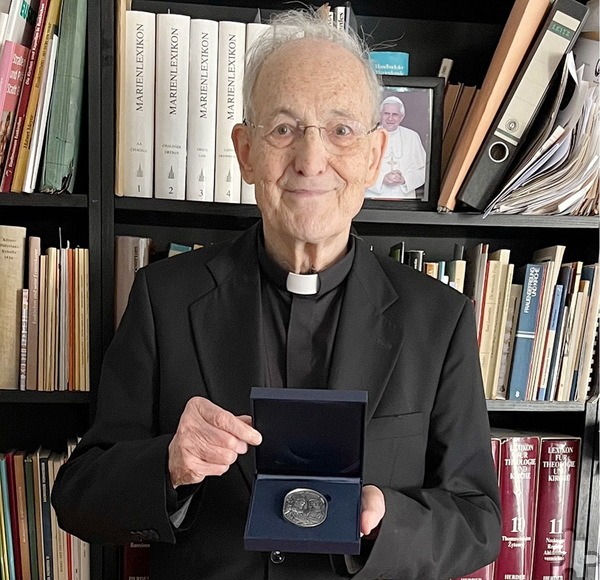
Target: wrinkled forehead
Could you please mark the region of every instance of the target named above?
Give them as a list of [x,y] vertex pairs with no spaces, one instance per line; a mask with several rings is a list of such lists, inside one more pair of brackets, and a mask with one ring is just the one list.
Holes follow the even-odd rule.
[[253,94],[254,109],[259,120],[282,111],[288,111],[302,120],[312,116],[320,119],[334,116],[347,115],[362,122],[367,121],[370,115],[369,91],[363,64],[359,59],[347,50],[329,41],[313,39],[297,39],[282,47],[267,57],[259,73]]

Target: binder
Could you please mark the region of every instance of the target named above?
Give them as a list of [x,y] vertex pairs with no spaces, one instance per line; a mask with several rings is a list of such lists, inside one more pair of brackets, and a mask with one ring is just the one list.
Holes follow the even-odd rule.
[[553,76],[565,54],[571,49],[581,29],[588,11],[587,7],[574,0],[557,0],[553,5],[541,30],[506,97],[478,153],[457,197],[462,202],[480,211],[484,211],[488,203],[493,199],[516,158],[517,154],[546,95]]

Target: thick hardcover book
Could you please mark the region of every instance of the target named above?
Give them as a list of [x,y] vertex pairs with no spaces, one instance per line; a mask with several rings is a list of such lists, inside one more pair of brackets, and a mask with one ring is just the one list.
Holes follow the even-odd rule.
[[528,264],[525,268],[522,280],[523,286],[515,339],[512,365],[508,387],[508,399],[515,400],[526,400],[527,386],[533,352],[533,348],[539,314],[541,298],[547,268],[547,264]]
[[[7,463],[5,455],[0,452],[0,491],[2,504],[0,506],[1,516],[3,516],[3,527],[4,541],[8,574],[5,580],[16,580],[16,559],[13,544],[13,536],[11,510],[9,492],[9,485]],[[14,541],[18,541],[18,537]]]
[[156,19],[156,83],[155,106],[154,193],[155,198],[185,200],[187,135],[190,17],[185,15],[173,14],[157,14]]
[[0,389],[18,390],[19,361],[20,357],[21,305],[19,301],[19,294],[23,287],[25,257],[26,229],[22,227],[0,225],[0,287]]
[[130,10],[126,12],[125,25],[125,42],[124,61],[125,67],[123,101],[120,105],[123,110],[123,122],[120,145],[122,150],[123,196],[152,198],[153,194],[155,91],[155,50],[156,14],[147,12]]
[[245,60],[245,46],[246,24],[237,22],[220,21],[219,26],[219,32],[217,100],[216,137],[215,192],[215,202],[241,203],[241,174],[231,137],[231,132],[235,124],[243,121],[243,100],[242,91]]
[[122,576],[123,580],[150,580],[150,545],[142,543],[130,543],[123,546],[123,553]]
[[74,185],[78,163],[85,66],[87,19],[87,3],[76,0],[63,0],[60,23],[60,42],[57,50],[54,81],[52,87],[52,97],[48,114],[48,124],[46,132],[43,162],[41,166],[41,191],[53,193],[65,191],[72,193]]
[[35,491],[34,454],[26,454],[24,461],[25,487],[25,495],[27,511],[27,522],[28,542],[30,567],[32,580],[39,580],[40,578],[38,567],[38,554],[37,531],[36,508]]
[[10,511],[9,509],[10,524],[11,528],[15,571],[16,580],[21,580],[23,576],[21,564],[21,549],[19,525],[19,515],[17,501],[17,493],[15,467],[15,461],[14,459],[15,451],[10,451],[5,454],[6,468],[7,487]]
[[562,580],[570,580],[575,521],[574,516],[578,485],[578,476],[580,461],[580,438],[564,437],[542,437],[540,441],[540,459],[537,514],[533,568],[533,578],[554,578]]
[[2,174],[2,180],[0,186],[0,190],[7,192],[11,190],[12,179],[17,159],[25,119],[35,71],[47,15],[50,0],[40,0],[28,60],[26,66],[24,79],[22,85],[10,142],[7,148],[6,160]]
[[217,21],[202,19],[192,19],[190,30],[190,62],[189,79],[187,176],[186,199],[193,201],[214,201],[214,193],[217,84],[217,66],[219,25]]
[[503,437],[501,443],[499,477],[501,512],[501,549],[496,563],[495,580],[532,579],[532,562],[535,525],[538,467],[539,463],[539,438],[535,436],[516,436]]
[[496,194],[503,180],[514,163],[551,83],[552,78],[565,54],[571,49],[581,29],[588,11],[586,6],[574,0],[557,0],[553,5],[547,18],[524,62],[493,123],[478,153],[457,197],[464,203],[482,212]]
[[30,553],[28,527],[26,494],[25,471],[25,451],[16,451],[12,454],[14,470],[14,485],[16,500],[16,510],[18,522],[18,531],[20,559],[20,567],[23,580],[31,580]]

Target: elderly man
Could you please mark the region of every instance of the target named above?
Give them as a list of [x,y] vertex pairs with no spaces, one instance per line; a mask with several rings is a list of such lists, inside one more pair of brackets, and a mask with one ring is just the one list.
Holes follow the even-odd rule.
[[405,117],[405,106],[401,99],[395,96],[388,96],[382,101],[380,109],[380,124],[388,133],[388,142],[377,179],[374,185],[367,190],[367,197],[379,199],[414,199],[418,198],[416,190],[425,183],[426,153],[421,141],[419,134],[415,131],[401,125]]
[[[98,542],[150,541],[152,545],[152,580],[182,579],[235,580],[293,579],[330,580],[337,577],[419,579],[450,578],[476,569],[494,559],[499,545],[498,500],[480,372],[472,305],[463,295],[390,259],[377,256],[351,234],[351,221],[362,205],[365,188],[375,181],[387,134],[377,126],[379,88],[359,42],[308,14],[283,15],[278,33],[263,38],[250,57],[245,80],[247,122],[236,126],[232,134],[244,179],[255,184],[262,220],[236,240],[152,264],[138,272],[127,310],[104,361],[95,422],[59,474],[52,497],[61,526],[87,540]],[[368,390],[369,398],[361,519],[362,551],[361,556],[244,552],[243,539],[253,473],[249,447],[261,444],[261,435],[250,424],[250,390],[252,386]]]

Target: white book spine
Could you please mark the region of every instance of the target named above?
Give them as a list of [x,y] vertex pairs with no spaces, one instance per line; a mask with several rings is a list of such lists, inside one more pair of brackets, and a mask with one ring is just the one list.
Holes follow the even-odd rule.
[[204,19],[192,19],[190,30],[190,63],[189,78],[187,182],[186,199],[193,201],[214,201],[214,186],[216,131],[218,45],[219,27],[218,22]]
[[219,25],[219,45],[218,62],[216,146],[215,181],[215,201],[220,202],[239,203],[241,199],[241,174],[231,137],[231,133],[235,124],[243,121],[243,105],[242,88],[244,68],[246,23],[222,21]]
[[156,82],[155,105],[155,167],[154,194],[155,198],[185,200],[188,96],[189,45],[190,23],[190,16],[174,14],[157,14],[156,19]]
[[156,14],[138,11],[126,11],[126,25],[124,89],[122,140],[123,195],[128,196],[149,198],[153,196],[154,134],[155,72],[155,58]]
[[[272,25],[255,22],[251,22],[246,25],[246,62],[249,53],[257,39],[268,31],[272,31]],[[245,204],[256,205],[255,188],[254,184],[248,184],[242,178],[241,187],[241,203]]]

